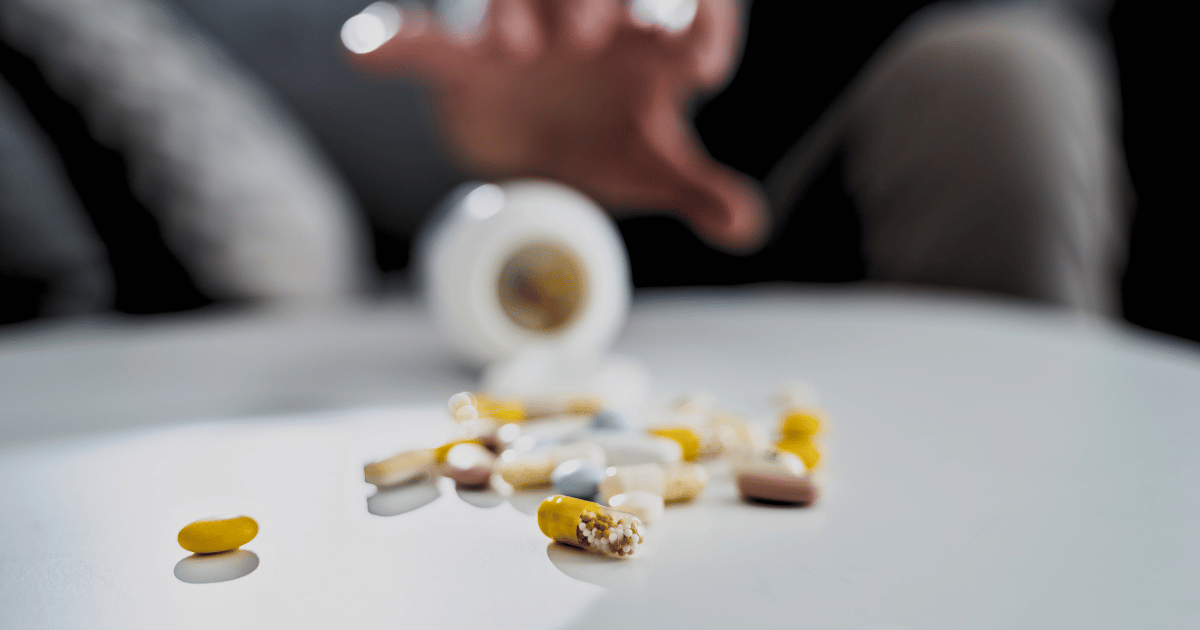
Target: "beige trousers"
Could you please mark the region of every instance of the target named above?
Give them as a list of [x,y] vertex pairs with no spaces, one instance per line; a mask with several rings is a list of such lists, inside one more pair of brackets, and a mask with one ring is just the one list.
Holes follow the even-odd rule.
[[815,127],[785,157],[766,183],[775,208],[790,208],[833,147],[845,146],[845,182],[860,211],[869,278],[877,280],[954,286],[1009,293],[1101,313],[1119,314],[1119,285],[1127,239],[1129,187],[1119,137],[1119,116],[1114,71],[1103,44],[1086,27],[1059,13],[1035,6],[935,7],[914,17],[897,32]]

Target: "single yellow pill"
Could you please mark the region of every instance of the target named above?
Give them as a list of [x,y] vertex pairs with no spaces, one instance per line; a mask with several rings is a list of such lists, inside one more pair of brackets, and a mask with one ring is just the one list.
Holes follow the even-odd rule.
[[776,448],[781,451],[791,453],[799,457],[803,462],[806,468],[811,471],[816,468],[820,458],[820,454],[816,448],[811,438],[806,437],[802,438],[786,438],[781,440],[776,444]]
[[659,427],[649,429],[649,433],[655,435],[673,440],[679,444],[682,450],[682,458],[686,461],[693,461],[700,455],[700,439],[694,431],[686,427]]
[[234,550],[254,539],[258,532],[258,524],[252,518],[245,516],[205,519],[193,522],[181,529],[178,535],[178,543],[186,550],[200,554],[216,553]]
[[482,445],[482,441],[477,438],[462,439],[452,440],[435,449],[434,450],[434,458],[436,463],[441,464],[445,463],[447,455],[452,448],[460,444],[470,443]]
[[785,438],[811,437],[819,432],[823,415],[817,409],[788,409],[780,420],[780,434]]
[[528,415],[526,407],[518,401],[512,400],[498,400],[485,394],[479,394],[477,398],[477,406],[478,412],[481,417],[490,417],[502,422],[519,422],[527,419]]

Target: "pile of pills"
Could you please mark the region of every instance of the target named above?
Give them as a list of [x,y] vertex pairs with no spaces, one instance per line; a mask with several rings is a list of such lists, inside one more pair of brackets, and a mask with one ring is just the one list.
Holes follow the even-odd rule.
[[[678,400],[654,425],[642,430],[633,429],[621,414],[588,401],[575,401],[559,409],[543,409],[463,391],[450,397],[446,409],[460,427],[460,433],[440,446],[403,452],[364,466],[364,480],[380,487],[402,484],[432,473],[452,478],[461,489],[524,489],[550,487],[557,493],[544,501],[538,511],[538,523],[544,534],[559,542],[614,557],[633,556],[644,541],[645,525],[663,519],[670,505],[694,501],[707,487],[710,477],[704,462],[721,458],[728,460],[739,493],[746,501],[796,505],[810,505],[820,494],[809,473],[820,461],[815,438],[823,424],[824,415],[815,405],[815,396],[795,394],[785,398],[778,426],[778,436],[772,444],[757,428],[728,413],[718,411],[711,395],[693,394]],[[534,421],[591,418],[569,433],[552,436],[535,430]]]

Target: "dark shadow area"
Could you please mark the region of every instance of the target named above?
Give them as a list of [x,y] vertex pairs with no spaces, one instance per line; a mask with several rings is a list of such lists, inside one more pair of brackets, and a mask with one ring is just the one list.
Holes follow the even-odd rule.
[[91,135],[88,124],[81,111],[54,91],[32,60],[0,42],[0,75],[9,82],[56,149],[68,176],[108,254],[115,281],[115,309],[126,313],[143,314],[190,310],[213,302],[201,293],[176,257],[167,247],[156,219],[132,193],[126,161],[118,150],[101,144]]

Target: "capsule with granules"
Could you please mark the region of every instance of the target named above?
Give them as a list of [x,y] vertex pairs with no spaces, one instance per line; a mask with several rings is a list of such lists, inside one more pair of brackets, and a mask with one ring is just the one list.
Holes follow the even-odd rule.
[[623,558],[635,555],[644,541],[643,524],[636,516],[592,502],[559,495],[555,495],[544,500],[538,508],[538,524],[543,533],[557,542],[616,558]]

